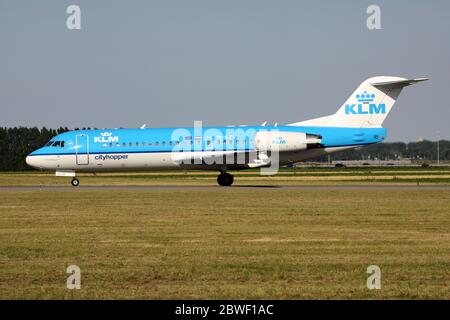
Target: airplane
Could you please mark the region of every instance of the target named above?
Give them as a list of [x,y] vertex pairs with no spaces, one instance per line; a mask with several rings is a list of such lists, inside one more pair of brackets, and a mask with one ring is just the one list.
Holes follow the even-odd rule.
[[281,125],[267,126],[266,122],[259,126],[241,126],[174,128],[149,128],[125,129],[77,130],[63,133],[54,137],[44,146],[30,153],[26,158],[26,164],[37,169],[55,171],[56,176],[72,177],[71,184],[76,188],[80,183],[75,174],[82,172],[103,172],[190,169],[213,170],[219,172],[217,181],[220,186],[231,186],[235,178],[227,171],[260,168],[279,167],[344,150],[381,142],[386,139],[386,130],[382,125],[404,87],[427,80],[427,78],[410,79],[390,76],[376,76],[363,81],[357,89],[334,114],[305,121]]

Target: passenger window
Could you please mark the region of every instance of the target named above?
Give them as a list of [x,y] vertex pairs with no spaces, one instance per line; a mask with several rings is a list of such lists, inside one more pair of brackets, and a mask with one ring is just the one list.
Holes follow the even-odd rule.
[[129,142],[129,146],[132,147],[133,146],[132,142]]
[[113,147],[113,143],[110,143],[109,146],[112,147]]
[[126,143],[124,141],[122,144],[123,147],[126,147]]
[[152,142],[149,142],[148,145],[151,146],[152,146]]
[[164,141],[163,140],[162,145],[165,145],[167,143]]
[[142,142],[142,146],[145,146],[146,144],[146,142]]
[[158,146],[159,144],[158,140],[156,143],[155,141],[155,146]]
[[139,142],[134,143],[137,145],[135,146],[139,146]]

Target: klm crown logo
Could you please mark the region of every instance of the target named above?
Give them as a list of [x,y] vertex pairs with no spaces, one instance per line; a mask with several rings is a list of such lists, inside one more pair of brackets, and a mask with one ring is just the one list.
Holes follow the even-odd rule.
[[355,95],[358,102],[357,104],[345,104],[345,114],[363,114],[361,115],[370,114],[386,114],[386,108],[385,104],[381,103],[377,105],[377,104],[373,103],[374,99],[375,99],[376,95],[372,93],[367,93],[366,91],[363,93]]
[[357,94],[356,97],[358,101],[358,102],[362,103],[367,102],[372,102],[374,100],[375,96],[375,94],[372,94],[365,92],[362,94]]

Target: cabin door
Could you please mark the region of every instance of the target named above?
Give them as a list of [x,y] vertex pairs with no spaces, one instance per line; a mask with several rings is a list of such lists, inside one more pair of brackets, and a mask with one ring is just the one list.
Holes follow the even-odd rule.
[[77,134],[76,137],[76,164],[79,165],[88,165],[89,163],[89,142],[88,135],[86,134]]

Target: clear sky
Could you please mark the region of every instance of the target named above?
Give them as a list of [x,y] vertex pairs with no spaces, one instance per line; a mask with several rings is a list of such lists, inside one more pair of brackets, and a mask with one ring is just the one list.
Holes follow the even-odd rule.
[[[145,123],[149,126],[192,126],[194,120],[202,120],[204,125],[259,124],[263,122],[284,124],[334,113],[363,80],[374,75],[388,75],[410,77],[431,77],[430,81],[405,89],[384,125],[388,130],[388,141],[414,141],[420,137],[435,140],[438,131],[440,138],[450,139],[450,81],[450,1],[375,1],[367,1],[205,0],[117,1],[106,0],[46,1],[0,0],[0,126],[138,127]],[[81,6],[81,30],[67,30],[66,25],[66,8],[72,4]],[[366,9],[372,3],[381,7],[381,30],[368,30]]]

